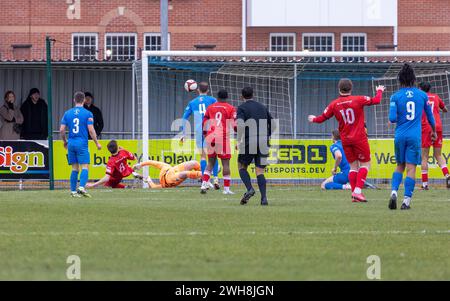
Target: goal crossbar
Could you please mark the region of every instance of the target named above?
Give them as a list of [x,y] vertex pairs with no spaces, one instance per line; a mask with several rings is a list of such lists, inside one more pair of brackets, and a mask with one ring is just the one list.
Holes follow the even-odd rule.
[[[417,75],[415,76],[418,77],[426,77],[441,76],[445,74],[450,74],[450,72],[446,71],[444,71],[440,73],[428,73]],[[391,76],[387,77],[373,78],[372,81],[383,80],[397,80],[397,77],[395,76]]]
[[310,51],[301,51],[285,52],[281,51],[277,52],[265,51],[142,51],[142,58],[151,57],[450,57],[450,51],[360,51],[356,52],[338,51],[326,51],[322,52]]

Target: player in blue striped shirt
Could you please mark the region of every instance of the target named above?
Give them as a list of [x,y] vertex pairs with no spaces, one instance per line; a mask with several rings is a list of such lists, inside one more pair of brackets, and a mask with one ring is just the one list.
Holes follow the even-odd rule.
[[[207,82],[200,82],[197,91],[199,95],[194,99],[190,101],[185,110],[183,116],[183,125],[181,129],[183,133],[181,140],[183,143],[186,132],[186,124],[191,115],[195,116],[194,117],[194,133],[196,144],[197,149],[201,154],[201,159],[200,163],[202,176],[207,166],[206,153],[206,146],[204,142],[203,130],[202,128],[203,120],[206,110],[209,106],[218,101],[213,97],[208,95],[209,87]],[[221,189],[218,180],[219,164],[217,160],[213,169],[214,185],[208,182],[210,186],[209,188]]]
[[[88,180],[88,167],[90,163],[90,156],[88,146],[88,136],[89,134],[99,150],[101,149],[101,146],[97,139],[96,133],[93,124],[93,117],[92,113],[83,107],[85,99],[85,96],[83,92],[75,92],[74,99],[75,107],[65,112],[65,113],[61,121],[60,132],[61,137],[64,143],[64,147],[68,150],[68,162],[72,167],[70,179],[71,197],[91,197],[86,191],[85,186]],[[77,189],[78,176],[80,167],[81,167],[80,184],[79,188]],[[68,142],[66,139],[66,129],[68,129],[69,135]]]
[[424,111],[433,132],[432,136],[434,140],[437,137],[435,125],[435,120],[431,108],[428,104],[428,95],[414,86],[416,79],[414,70],[410,64],[404,64],[398,75],[398,79],[402,88],[391,97],[390,104],[389,117],[390,123],[396,123],[395,136],[395,155],[397,163],[397,167],[392,178],[392,191],[389,203],[389,209],[397,209],[397,197],[399,187],[403,179],[403,174],[406,168],[407,173],[404,184],[405,190],[404,199],[401,208],[402,210],[409,209],[415,185],[416,166],[421,164],[421,155],[422,117]]

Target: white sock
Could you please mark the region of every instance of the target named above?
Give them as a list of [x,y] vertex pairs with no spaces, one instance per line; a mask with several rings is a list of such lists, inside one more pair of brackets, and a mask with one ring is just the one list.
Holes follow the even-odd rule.
[[361,188],[357,187],[354,189],[354,193],[357,194],[361,194],[362,193]]
[[391,195],[393,195],[397,196],[397,191],[393,190],[392,189]]
[[411,198],[410,197],[406,197],[405,195],[403,202],[405,204],[408,206],[410,206]]
[[228,192],[229,190],[230,192],[230,187],[224,187],[224,191]]
[[351,189],[351,185],[349,184],[344,184],[342,187],[343,190],[350,190]]

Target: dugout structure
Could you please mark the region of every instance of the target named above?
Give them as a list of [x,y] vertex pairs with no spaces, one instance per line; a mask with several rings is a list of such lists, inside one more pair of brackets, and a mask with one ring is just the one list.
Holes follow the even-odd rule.
[[[252,86],[255,91],[255,99],[265,104],[275,118],[279,119],[279,148],[275,147],[271,169],[275,175],[282,169],[284,174],[280,177],[272,176],[272,182],[315,184],[331,171],[332,162],[329,147],[331,130],[337,127],[337,122],[331,120],[321,125],[307,123],[307,114],[321,114],[326,105],[337,97],[337,84],[340,78],[347,77],[354,82],[354,95],[373,95],[375,85],[384,84],[387,88],[381,105],[366,109],[367,129],[372,145],[374,167],[368,176],[377,182],[387,182],[390,177],[394,154],[392,141],[394,127],[387,127],[389,97],[398,87],[396,75],[405,61],[410,62],[414,67],[419,81],[429,81],[433,86],[433,91],[441,96],[445,103],[449,106],[449,80],[450,64],[445,59],[450,57],[450,52],[267,52],[239,52],[143,51],[142,60],[134,63],[136,90],[135,96],[137,115],[136,119],[137,137],[144,158],[149,157],[149,152],[160,154],[162,159],[167,149],[158,149],[159,145],[149,133],[157,131],[155,124],[170,130],[167,136],[176,137],[179,132],[179,124],[171,122],[181,117],[187,102],[196,96],[183,90],[183,84],[188,79],[209,82],[213,97],[220,87],[227,89],[231,96],[229,101],[237,107],[240,103],[240,90],[245,86]],[[450,127],[450,115],[443,115],[444,136],[448,138]],[[323,57],[331,57],[331,60],[318,60]],[[358,58],[354,63],[352,58]],[[178,154],[186,151],[179,150]]]

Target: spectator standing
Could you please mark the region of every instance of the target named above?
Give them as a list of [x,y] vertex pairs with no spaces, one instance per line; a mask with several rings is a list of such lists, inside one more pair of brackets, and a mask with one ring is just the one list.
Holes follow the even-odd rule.
[[[96,106],[94,104],[94,98],[93,94],[89,92],[85,92],[85,99],[84,108],[91,112],[93,114],[94,120],[94,128],[98,139],[100,139],[102,130],[103,130],[104,124],[102,113],[100,109]],[[88,138],[91,139],[91,137]]]
[[21,135],[22,138],[26,140],[46,140],[48,136],[48,108],[46,102],[42,99],[40,95],[40,91],[36,88],[32,88],[29,93],[28,97],[22,105],[20,109],[24,119]]
[[0,118],[2,125],[0,129],[0,140],[19,140],[20,138],[21,126],[23,122],[23,116],[19,108],[15,105],[16,97],[13,91],[6,91],[4,98],[4,104],[0,108]]

